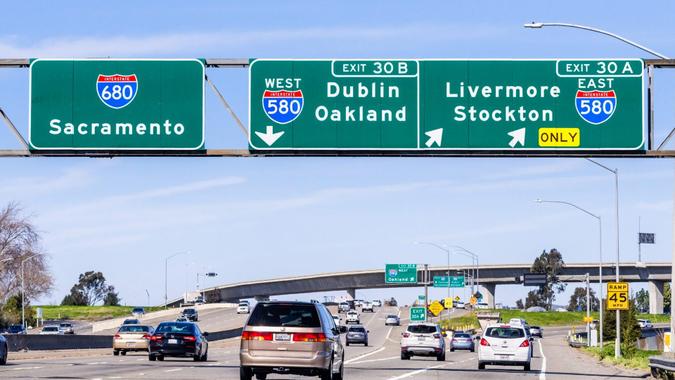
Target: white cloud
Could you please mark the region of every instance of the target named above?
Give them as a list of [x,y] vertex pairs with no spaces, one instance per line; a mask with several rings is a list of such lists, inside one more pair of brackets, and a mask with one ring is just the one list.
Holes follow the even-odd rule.
[[430,42],[486,39],[505,32],[491,25],[475,25],[471,27],[460,25],[411,24],[407,25],[380,27],[319,27],[261,30],[225,30],[185,33],[170,33],[141,36],[62,37],[50,37],[30,43],[11,36],[0,38],[0,55],[6,57],[69,57],[146,56],[158,54],[178,54],[215,49],[276,45],[282,43],[302,44],[308,41],[340,41],[344,43],[351,41],[358,41],[362,44],[386,41],[400,43],[401,40]]

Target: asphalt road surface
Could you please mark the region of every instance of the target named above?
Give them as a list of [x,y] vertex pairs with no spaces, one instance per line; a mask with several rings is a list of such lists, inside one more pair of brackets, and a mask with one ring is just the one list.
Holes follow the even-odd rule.
[[[399,344],[402,327],[384,327],[385,314],[400,312],[397,308],[383,307],[372,313],[361,314],[362,322],[370,331],[369,346],[352,345],[346,348],[345,379],[386,379],[390,380],[407,379],[493,379],[500,380],[525,378],[542,380],[547,379],[604,379],[608,378],[629,379],[643,378],[647,372],[622,370],[598,364],[595,360],[567,346],[563,340],[565,330],[547,329],[543,339],[537,340],[534,347],[534,356],[531,372],[525,372],[519,367],[508,367],[488,366],[487,370],[481,371],[477,370],[477,354],[463,351],[447,352],[446,362],[438,362],[433,358],[413,358],[408,361],[400,360]],[[123,357],[113,357],[111,351],[99,350],[62,357],[17,360],[11,356],[7,366],[0,367],[0,378],[18,379],[37,378],[106,379],[239,379],[238,338],[210,343],[208,362],[194,362],[190,359],[176,359],[166,358],[164,362],[149,362],[145,354],[131,353]],[[243,317],[232,313],[221,314],[220,326],[231,326],[243,323]],[[305,379],[305,377],[270,375],[268,379]],[[408,322],[403,318],[403,326]]]

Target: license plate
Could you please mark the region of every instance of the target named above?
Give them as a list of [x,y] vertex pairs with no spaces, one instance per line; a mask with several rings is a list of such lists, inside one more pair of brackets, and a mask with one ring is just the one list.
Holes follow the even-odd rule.
[[126,343],[126,347],[133,347],[135,344],[136,343],[128,342]]
[[176,339],[168,339],[168,344],[178,344],[178,340]]
[[274,335],[275,341],[290,341],[291,339],[291,335],[286,333],[278,333]]
[[511,358],[511,356],[509,355],[498,355],[499,359],[502,360],[510,360]]

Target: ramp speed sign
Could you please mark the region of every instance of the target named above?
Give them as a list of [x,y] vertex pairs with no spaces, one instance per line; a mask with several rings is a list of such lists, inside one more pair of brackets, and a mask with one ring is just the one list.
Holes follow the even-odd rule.
[[608,296],[607,307],[608,310],[629,310],[629,284],[625,282],[609,282],[607,285],[607,292]]

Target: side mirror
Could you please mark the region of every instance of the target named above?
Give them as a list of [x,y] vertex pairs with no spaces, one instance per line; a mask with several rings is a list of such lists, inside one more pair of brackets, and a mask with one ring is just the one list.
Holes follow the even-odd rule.
[[370,333],[370,331],[368,330],[365,332]]
[[533,342],[534,340],[533,336],[532,338],[531,336],[529,339],[530,342]]
[[447,337],[447,333],[444,331],[443,330],[442,335],[443,337]]
[[202,335],[206,337],[210,336],[209,335],[209,332],[203,332]]
[[480,340],[480,336],[476,336],[475,338],[474,336],[474,340],[479,341]]
[[339,326],[339,330],[338,330],[340,334],[346,333],[347,331],[347,327],[343,325],[341,326]]

